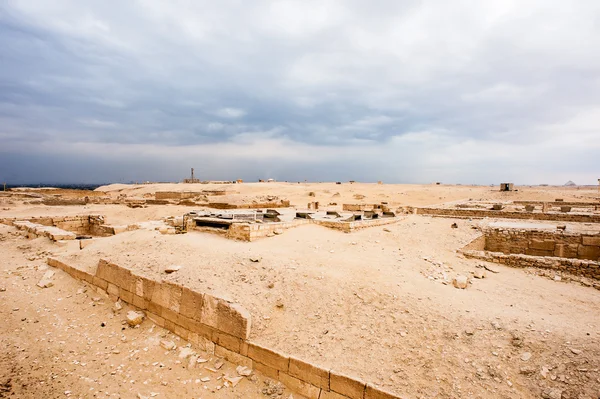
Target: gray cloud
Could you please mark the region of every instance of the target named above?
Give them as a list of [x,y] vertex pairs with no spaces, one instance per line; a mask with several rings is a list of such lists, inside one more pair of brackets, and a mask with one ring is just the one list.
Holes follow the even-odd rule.
[[362,1],[197,2],[148,0],[137,2],[56,0],[52,1],[5,1],[0,8],[0,180],[45,181],[178,180],[191,165],[203,170],[206,179],[275,177],[284,180],[331,180],[360,179],[370,181],[492,183],[508,179],[521,183],[595,183],[599,172],[600,74],[600,5],[593,1],[460,1],[452,2],[384,1],[374,4]]

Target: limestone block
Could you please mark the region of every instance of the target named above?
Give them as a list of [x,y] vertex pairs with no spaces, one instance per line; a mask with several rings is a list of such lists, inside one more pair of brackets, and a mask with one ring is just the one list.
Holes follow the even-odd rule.
[[203,294],[189,289],[185,287],[182,290],[180,312],[182,315],[193,320],[201,321],[201,313],[203,302]]
[[371,385],[367,385],[365,393],[364,399],[396,399],[400,398],[398,396],[375,387]]
[[180,309],[181,300],[182,292],[182,287],[175,284],[170,283],[156,283],[154,287],[151,301],[164,308],[172,311],[178,313]]
[[279,376],[279,380],[293,391],[298,393],[304,396],[309,399],[319,399],[321,389],[317,387],[306,382],[289,375],[289,374],[280,371]]
[[241,339],[224,333],[218,332],[214,336],[216,343],[221,346],[236,353],[240,353],[241,343]]
[[248,346],[248,357],[252,359],[252,360],[281,371],[287,372],[289,363],[289,357],[285,355],[270,349],[261,346],[257,344],[249,343]]
[[239,338],[245,339],[249,338],[251,326],[251,316],[249,312],[239,304],[234,303],[232,304],[222,300],[217,302],[217,329]]
[[275,368],[265,365],[259,362],[253,360],[252,364],[252,368],[255,370],[272,379],[277,380],[279,379],[279,372],[280,371]]
[[530,248],[533,249],[543,250],[550,251],[554,251],[556,245],[554,241],[540,240],[535,240],[535,239],[530,242]]
[[321,392],[320,399],[349,399],[348,397],[332,391],[328,391],[322,390]]
[[578,258],[583,259],[585,259],[597,261],[600,259],[600,247],[596,246],[579,245],[578,250]]
[[251,369],[252,367],[252,360],[247,357],[229,350],[219,345],[215,345],[214,350],[214,354],[217,356],[222,357],[229,361],[235,364],[247,367]]
[[600,246],[600,236],[584,236],[583,235],[582,240],[583,245],[592,246]]
[[320,367],[300,360],[290,356],[289,369],[289,373],[290,375],[299,379],[310,383],[315,386],[329,390],[329,370]]
[[330,390],[339,393],[348,397],[351,399],[363,399],[363,395],[365,390],[366,384],[359,380],[339,373],[331,369],[330,374]]

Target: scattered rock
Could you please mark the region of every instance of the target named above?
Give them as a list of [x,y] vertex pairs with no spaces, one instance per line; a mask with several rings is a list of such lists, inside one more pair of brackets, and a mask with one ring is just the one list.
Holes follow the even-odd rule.
[[217,359],[214,364],[214,368],[218,370],[222,368],[224,364],[224,361],[221,359]]
[[123,308],[122,304],[120,300],[117,300],[119,301],[115,302],[113,309],[116,313],[117,312],[123,309]]
[[542,392],[541,397],[544,399],[561,399],[562,395],[562,390],[555,388],[547,388]]
[[536,370],[536,368],[532,366],[524,366],[520,368],[520,374],[522,374],[528,376],[535,374]]
[[177,265],[170,265],[172,266],[167,266],[164,270],[164,272],[168,274],[173,273],[181,269],[181,266]]
[[549,372],[549,369],[545,366],[544,365],[541,369],[540,374],[544,379],[546,379]]
[[387,228],[384,228],[383,231],[386,232],[391,232],[391,230]]
[[554,276],[554,281],[560,281],[562,280],[561,276],[557,275]]
[[165,340],[161,340],[160,342],[160,346],[165,349],[167,350],[171,350],[175,348],[176,346],[174,342],[173,341]]
[[531,359],[532,355],[530,352],[527,352],[523,353],[520,357],[522,361],[527,361]]
[[241,376],[248,376],[252,373],[252,369],[248,369],[250,368],[243,366],[239,366],[236,368],[236,372]]
[[458,228],[458,227],[457,223],[453,223],[451,226],[451,228]]
[[262,258],[260,257],[252,257],[248,259],[251,260],[249,261],[256,263],[260,262]]
[[486,277],[486,274],[484,270],[475,270],[475,271],[471,273],[473,273],[473,277],[478,279],[482,279]]
[[573,348],[569,348],[572,353],[578,355],[582,353],[582,350],[577,349]]
[[195,355],[196,353],[192,348],[188,347],[182,347],[184,348],[180,348],[179,353],[178,355],[179,359],[186,359],[191,357]]
[[498,321],[495,320],[491,322],[491,326],[496,330],[502,330],[502,327]]
[[457,275],[453,280],[452,283],[455,288],[462,289],[466,289],[468,284],[468,280],[466,276],[461,275]]
[[474,335],[474,330],[473,330],[469,328],[470,329],[466,329],[465,331],[465,335],[470,336]]
[[37,284],[38,287],[43,288],[48,288],[53,286],[54,285],[52,279],[55,273],[54,271],[50,270],[48,270],[40,280]]
[[132,327],[134,327],[142,323],[143,319],[144,319],[145,315],[143,312],[139,311],[130,311],[127,313],[126,320],[128,325]]
[[283,232],[283,229],[276,229],[272,232],[276,235],[280,235],[283,234],[284,230]]
[[516,333],[513,333],[512,336],[511,344],[516,347],[522,347],[524,341],[522,337]]
[[279,298],[276,302],[276,307],[279,308],[283,308],[284,306],[284,304],[281,298]]
[[244,378],[240,376],[236,377],[229,377],[227,376],[223,378],[230,383],[234,387]]

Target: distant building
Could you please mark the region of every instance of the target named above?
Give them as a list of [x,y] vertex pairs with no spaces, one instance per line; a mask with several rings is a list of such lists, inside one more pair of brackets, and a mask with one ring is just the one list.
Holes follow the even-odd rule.
[[513,191],[514,189],[514,184],[512,183],[501,183],[500,186],[500,191]]

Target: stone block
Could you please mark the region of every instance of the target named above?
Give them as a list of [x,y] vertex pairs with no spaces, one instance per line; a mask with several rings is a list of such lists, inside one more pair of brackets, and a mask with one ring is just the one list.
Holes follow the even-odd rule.
[[320,398],[318,399],[349,399],[349,397],[340,394],[332,391],[329,391],[321,390]]
[[153,290],[152,297],[151,301],[159,305],[176,313],[178,313],[180,309],[182,291],[182,287],[175,284],[170,283],[156,283]]
[[116,265],[110,263],[104,259],[100,259],[97,267],[96,276],[107,281],[108,282],[113,284],[117,281],[118,277]]
[[218,330],[218,307],[221,300],[218,298],[208,294],[204,294],[203,299],[203,304],[201,310],[201,322],[206,325],[214,328]]
[[279,372],[279,380],[285,385],[293,391],[298,393],[304,396],[309,399],[319,399],[321,389],[317,387],[283,372]]
[[364,399],[397,399],[400,397],[379,388],[377,388],[371,385],[367,385],[366,388],[365,392]]
[[132,301],[133,306],[134,306],[140,309],[145,310],[148,308],[148,301],[141,297],[137,295],[133,294],[133,303]]
[[132,293],[121,288],[119,290],[119,297],[125,302],[129,304],[133,304],[133,295]]
[[330,374],[330,390],[339,393],[348,397],[351,399],[362,399],[366,388],[366,384],[358,379],[347,376],[337,372],[331,369]]
[[290,357],[288,373],[292,376],[316,386],[329,391],[329,370],[320,367],[300,360],[293,357]]
[[92,284],[106,291],[108,286],[108,282],[100,277],[94,276],[92,280]]
[[582,240],[583,245],[590,246],[600,246],[600,236],[584,236],[583,235]]
[[163,307],[155,303],[156,302],[149,301],[148,303],[148,307],[147,307],[149,311],[161,317],[162,317],[163,309]]
[[180,323],[179,322],[179,314],[175,312],[168,308],[162,307],[162,311],[161,316],[167,320],[176,324]]
[[261,346],[253,343],[248,343],[248,357],[255,361],[278,370],[286,372],[288,371],[289,357],[285,355],[270,349]]
[[531,240],[529,247],[532,249],[542,250],[549,251],[554,251],[556,243],[553,241],[541,240],[537,240],[533,239],[535,240]]
[[214,350],[214,354],[217,356],[222,357],[231,362],[235,364],[247,367],[251,369],[253,365],[251,359],[238,353],[229,350],[219,345],[215,345]]
[[253,360],[252,364],[252,368],[257,371],[261,373],[267,377],[276,380],[280,379],[279,378],[279,372],[280,371],[275,368],[265,365],[259,362]]
[[183,286],[181,300],[180,313],[186,317],[197,321],[201,321],[201,313],[203,302],[203,294],[192,290]]
[[559,257],[571,258],[575,258],[577,257],[577,253],[578,245],[570,244],[557,244],[554,252],[554,256]]
[[225,332],[233,336],[245,339],[249,338],[251,326],[251,316],[249,312],[240,305],[235,303],[231,304],[224,301],[217,301],[217,328],[221,331]]
[[579,244],[577,257],[580,259],[584,259],[596,261],[600,260],[600,247],[594,246],[580,245]]
[[119,287],[111,283],[108,283],[107,292],[110,296],[111,295],[118,297],[119,295]]
[[554,250],[549,250],[533,249],[529,248],[531,249],[527,249],[525,252],[526,255],[535,256],[553,256],[554,254]]
[[242,342],[240,338],[234,337],[225,333],[219,332],[214,334],[216,344],[217,344],[233,352],[240,353],[241,343]]

